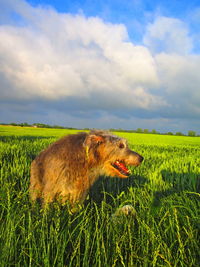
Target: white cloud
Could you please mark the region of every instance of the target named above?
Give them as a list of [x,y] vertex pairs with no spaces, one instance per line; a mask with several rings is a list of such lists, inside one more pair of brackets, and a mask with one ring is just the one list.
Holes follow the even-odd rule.
[[155,19],[155,21],[147,26],[147,30],[145,35],[144,38],[144,43],[150,48],[152,52],[156,53],[163,52],[181,54],[186,54],[191,51],[192,47],[193,47],[191,38],[189,35],[189,31],[187,25],[182,21],[176,18],[172,18],[160,16]]
[[[149,89],[158,86],[158,80],[154,60],[148,50],[142,46],[136,46],[129,41],[126,29],[123,25],[116,25],[104,22],[99,18],[87,18],[82,15],[58,14],[55,10],[49,9],[33,8],[25,5],[20,8],[17,5],[17,10],[21,15],[25,16],[26,22],[24,27],[1,25],[0,30],[0,38],[1,72],[5,80],[8,80],[10,85],[9,92],[6,87],[2,93],[5,98],[13,97],[29,99],[38,97],[51,100],[56,99],[56,100],[70,97],[82,96],[83,101],[89,99],[96,102],[91,96],[96,95],[101,101],[101,96],[108,97],[112,106],[114,98],[116,108],[120,103],[125,107],[155,108],[157,106],[165,104],[161,97],[153,96]],[[101,105],[104,106],[104,100],[102,99]]]
[[191,55],[183,56],[163,53],[156,56],[155,59],[159,68],[159,73],[160,81],[163,87],[166,101],[171,104],[171,111],[170,111],[173,116],[188,117],[199,117],[200,113],[200,86],[199,88],[200,80],[199,72],[200,64],[200,55]]

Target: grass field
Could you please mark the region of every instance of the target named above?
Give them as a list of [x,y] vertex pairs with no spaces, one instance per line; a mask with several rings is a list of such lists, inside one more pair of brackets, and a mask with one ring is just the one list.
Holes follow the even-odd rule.
[[[115,267],[122,266],[127,267],[142,266],[175,266],[180,267],[199,266],[200,260],[199,234],[200,226],[200,137],[166,136],[145,134],[117,133],[127,139],[132,149],[144,156],[145,160],[140,167],[132,168],[132,176],[127,179],[109,178],[102,177],[93,187],[83,209],[73,215],[69,215],[67,207],[61,207],[56,203],[47,211],[43,211],[39,205],[32,209],[28,196],[29,176],[30,163],[40,151],[61,136],[77,132],[72,130],[44,129],[0,126],[0,266],[43,266],[53,267],[84,266]],[[137,213],[136,217],[113,217],[112,214],[120,207],[129,203],[135,208]]]

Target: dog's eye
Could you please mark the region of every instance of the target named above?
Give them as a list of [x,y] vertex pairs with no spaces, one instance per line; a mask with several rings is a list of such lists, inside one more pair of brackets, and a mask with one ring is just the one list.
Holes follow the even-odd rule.
[[120,149],[122,149],[126,146],[122,143],[120,143],[119,146]]

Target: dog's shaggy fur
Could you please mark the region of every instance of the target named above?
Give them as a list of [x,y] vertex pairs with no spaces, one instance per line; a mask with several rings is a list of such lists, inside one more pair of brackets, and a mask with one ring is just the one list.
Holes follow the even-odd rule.
[[45,204],[51,202],[56,199],[63,203],[69,201],[73,207],[73,205],[83,202],[90,188],[98,178],[100,175],[115,176],[122,178],[128,177],[129,173],[126,165],[132,165],[137,166],[142,162],[143,157],[128,148],[126,140],[113,135],[107,132],[101,131],[93,131],[89,133],[80,133],[73,135],[69,135],[52,144],[45,150],[40,153],[32,163],[31,167],[30,190],[30,196],[31,200],[42,199]]

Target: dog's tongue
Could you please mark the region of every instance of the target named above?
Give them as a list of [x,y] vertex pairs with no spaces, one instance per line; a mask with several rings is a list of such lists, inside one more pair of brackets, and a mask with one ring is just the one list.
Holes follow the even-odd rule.
[[128,175],[129,174],[129,170],[128,169],[125,165],[124,163],[117,161],[116,160],[115,164],[118,168],[122,170],[124,173]]

